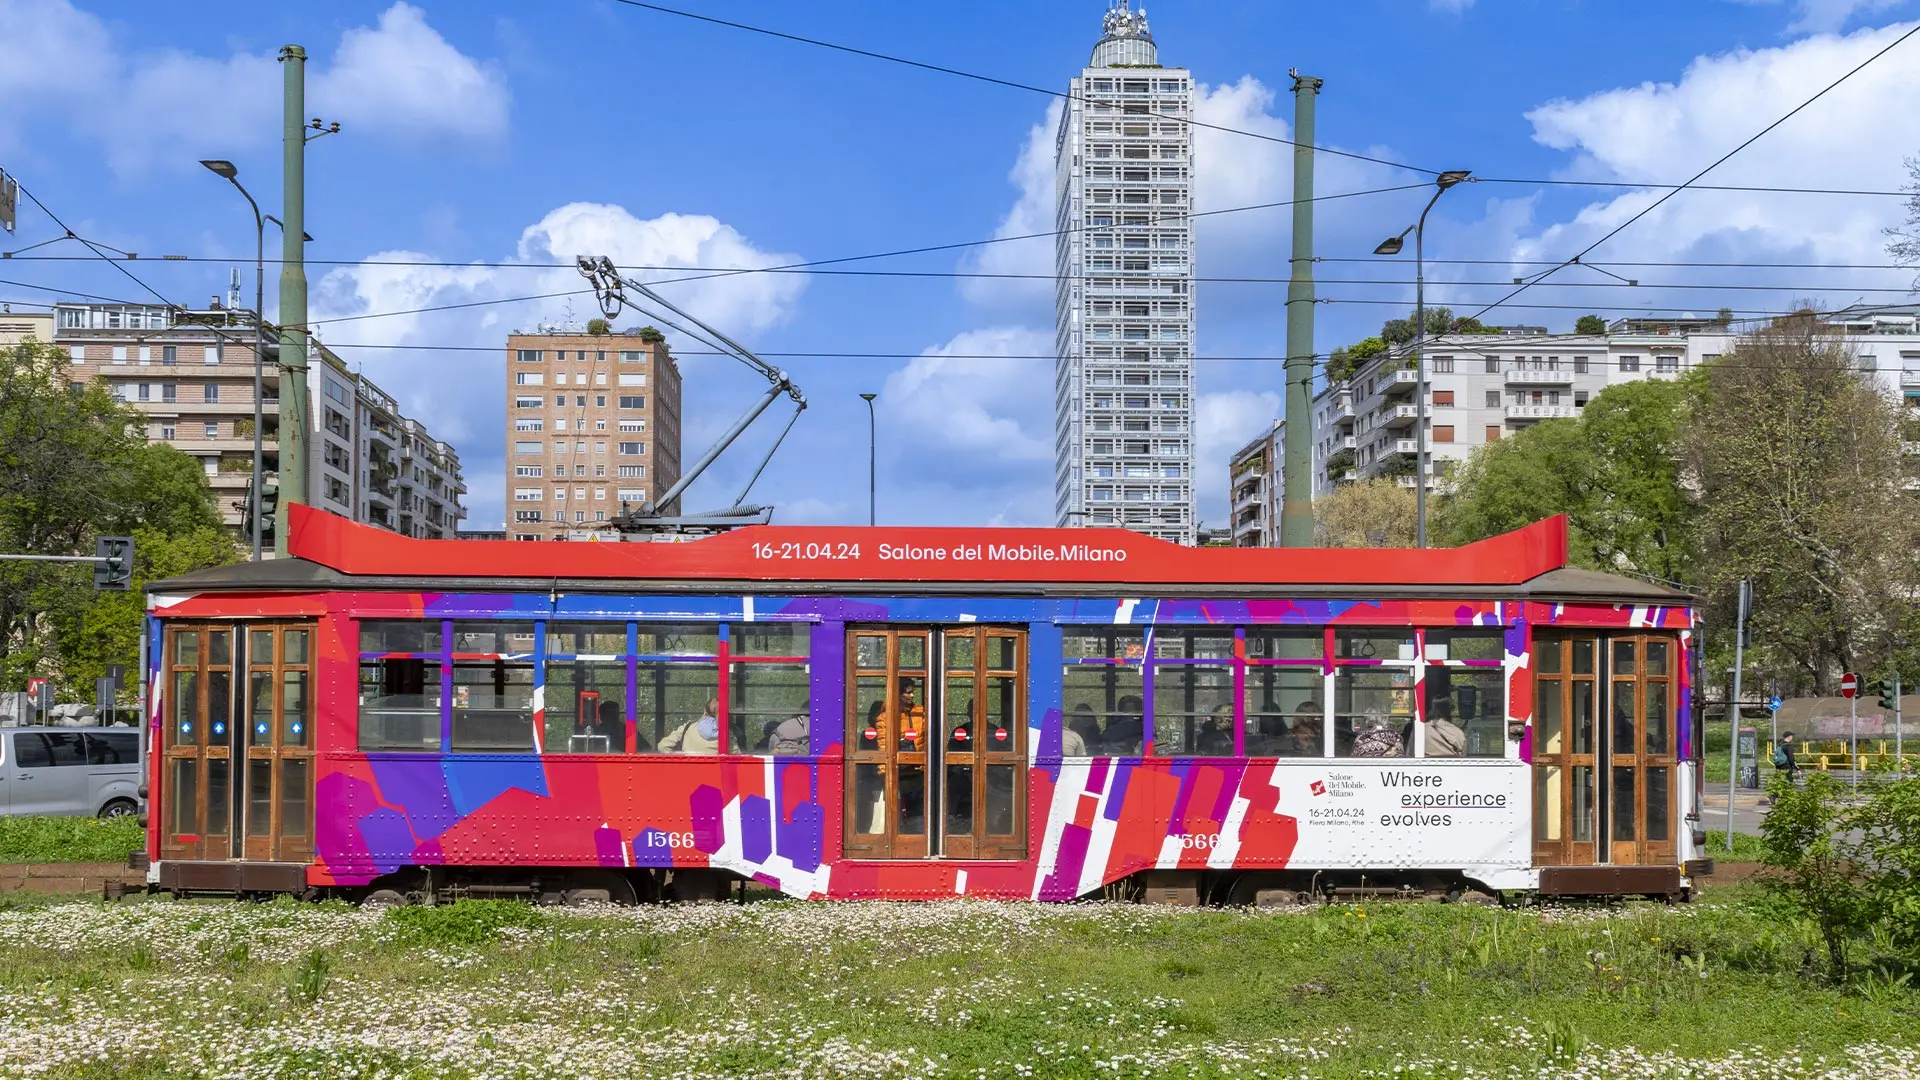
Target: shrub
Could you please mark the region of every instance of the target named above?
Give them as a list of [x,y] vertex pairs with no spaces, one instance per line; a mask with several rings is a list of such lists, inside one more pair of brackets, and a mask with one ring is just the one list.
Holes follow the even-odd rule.
[[1847,835],[1852,827],[1852,810],[1840,802],[1841,786],[1825,773],[1812,773],[1798,788],[1786,777],[1775,777],[1769,789],[1772,806],[1762,826],[1763,863],[1783,872],[1765,882],[1768,889],[1791,910],[1816,924],[1827,953],[1830,978],[1837,982],[1845,981],[1848,971],[1847,944],[1867,930],[1873,915],[1857,882],[1853,846]]

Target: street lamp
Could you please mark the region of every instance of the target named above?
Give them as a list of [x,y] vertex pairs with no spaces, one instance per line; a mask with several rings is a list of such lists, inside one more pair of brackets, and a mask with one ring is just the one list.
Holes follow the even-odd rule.
[[1469,170],[1448,170],[1439,173],[1435,180],[1436,190],[1414,225],[1376,246],[1374,254],[1384,256],[1398,255],[1402,250],[1407,232],[1413,232],[1416,240],[1416,292],[1414,360],[1416,368],[1416,546],[1426,548],[1426,494],[1428,461],[1427,414],[1428,375],[1423,354],[1425,331],[1424,302],[1424,226],[1428,213],[1446,190],[1471,178]]
[[261,494],[263,479],[262,427],[264,331],[263,285],[264,279],[264,220],[257,203],[237,179],[237,167],[229,161],[214,159],[199,162],[217,175],[228,180],[246,199],[256,219],[256,268],[255,351],[253,396],[253,436],[252,479],[249,498],[249,515],[251,523],[251,561],[260,561],[262,551]]
[[877,484],[876,457],[876,429],[874,403],[877,393],[862,393],[858,395],[866,402],[869,410],[870,428],[870,450],[869,523],[872,528],[876,523],[876,513],[875,509]]

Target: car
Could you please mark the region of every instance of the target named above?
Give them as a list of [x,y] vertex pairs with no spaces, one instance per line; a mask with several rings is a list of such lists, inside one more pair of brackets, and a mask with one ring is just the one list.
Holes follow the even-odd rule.
[[0,814],[23,815],[120,817],[138,814],[143,807],[140,791],[142,778],[140,731],[128,728],[71,728],[34,726],[0,729]]

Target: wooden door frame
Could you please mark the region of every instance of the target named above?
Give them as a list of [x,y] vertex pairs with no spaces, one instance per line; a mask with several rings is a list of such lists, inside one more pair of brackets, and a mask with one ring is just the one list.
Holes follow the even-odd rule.
[[[245,681],[241,684],[240,699],[246,710],[244,729],[248,812],[246,816],[243,849],[248,860],[311,862],[313,841],[314,737],[312,720],[314,709],[313,651],[316,644],[316,624],[309,622],[242,623],[235,629],[245,636]],[[305,821],[292,823],[282,821],[288,762],[301,763]],[[251,788],[256,767],[268,770],[268,819],[264,829],[256,830],[251,809]],[[268,743],[258,745],[252,681],[256,674],[265,674],[270,704],[266,715]],[[304,715],[291,720],[285,715],[284,678],[289,674],[305,674]],[[291,630],[306,633],[305,660],[295,664],[286,661],[286,638]],[[269,636],[270,651],[264,662],[254,654],[254,636],[263,633]],[[286,736],[292,722],[302,724],[303,746],[286,746]]]
[[[1025,784],[1019,781],[1027,760],[1026,727],[1028,689],[1027,648],[1028,633],[1024,628],[980,625],[939,628],[943,654],[948,641],[972,639],[975,661],[964,677],[971,685],[971,701],[976,704],[968,750],[951,749],[945,694],[957,676],[943,664],[941,672],[942,712],[939,740],[942,776],[940,805],[942,857],[950,859],[1009,859],[1025,857]],[[1015,767],[1013,833],[990,836],[987,832],[987,803],[990,769]],[[945,784],[947,767],[964,764],[970,768],[971,829],[964,838],[945,833],[946,803],[952,794]],[[995,749],[983,703],[989,699],[988,688],[996,679],[1011,679],[1013,686],[1011,713],[1000,718],[1009,735],[1005,749]],[[997,639],[1012,642],[1012,663],[1004,668],[990,665],[991,642]]]

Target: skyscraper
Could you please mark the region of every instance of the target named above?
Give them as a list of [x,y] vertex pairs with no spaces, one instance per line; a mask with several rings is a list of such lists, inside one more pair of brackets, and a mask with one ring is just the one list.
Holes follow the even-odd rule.
[[1056,141],[1057,309],[1056,354],[1056,520],[1060,526],[1123,526],[1179,543],[1195,542],[1193,451],[1194,340],[1192,194],[1192,78],[1187,70],[1160,67],[1144,10],[1131,10],[1128,0],[1114,0],[1088,67],[1072,82]]

